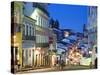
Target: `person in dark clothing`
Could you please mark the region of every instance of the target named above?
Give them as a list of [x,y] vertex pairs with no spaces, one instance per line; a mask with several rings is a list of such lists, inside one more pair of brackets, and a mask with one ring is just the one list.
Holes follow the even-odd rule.
[[97,61],[97,57],[95,60],[95,64],[94,68],[98,69],[97,68],[97,63],[98,65]]
[[[97,63],[98,65],[98,60],[96,56],[95,62],[95,66],[93,67],[97,69],[98,67]],[[95,51],[97,55],[97,47],[95,47]]]
[[61,61],[61,70],[63,70],[64,65],[64,61],[62,59]]

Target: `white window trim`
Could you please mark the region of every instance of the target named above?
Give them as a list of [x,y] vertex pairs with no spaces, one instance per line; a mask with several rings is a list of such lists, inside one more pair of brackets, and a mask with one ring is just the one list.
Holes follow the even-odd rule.
[[27,30],[26,32],[27,26],[25,22],[25,37],[27,34]]

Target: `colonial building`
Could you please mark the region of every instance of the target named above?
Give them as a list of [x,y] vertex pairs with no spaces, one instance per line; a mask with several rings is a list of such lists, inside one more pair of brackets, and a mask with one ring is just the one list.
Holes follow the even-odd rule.
[[90,7],[89,9],[89,13],[88,17],[89,15],[88,20],[88,26],[87,24],[88,34],[89,34],[88,37],[88,42],[92,48],[93,46],[93,45],[97,43],[97,7],[93,6],[94,7]]
[[37,22],[33,19],[29,17],[24,15],[23,20],[23,25],[22,28],[23,28],[22,32],[23,30],[22,35],[23,33],[22,38],[22,47],[23,61],[23,67],[33,67],[34,65],[34,57],[35,43],[35,22]]
[[35,38],[36,36],[35,43],[34,58],[35,63],[34,61],[34,63],[36,67],[45,66],[50,65],[50,60],[48,52],[49,48],[49,32],[48,34],[49,31],[48,26],[49,14],[47,10],[47,8],[48,4],[46,3],[47,4],[43,3],[37,3],[27,2],[25,3],[24,4],[24,13],[25,15],[30,17],[31,18],[36,20],[35,25]]
[[21,69],[22,65],[22,31],[21,30],[23,29],[21,29],[23,18],[22,19],[23,15],[23,3],[21,2],[12,2],[11,5],[11,72],[14,73],[19,70]]
[[59,30],[59,21],[57,19],[56,21],[51,18],[49,22],[49,26],[52,30],[55,35],[56,33],[57,41],[58,42],[60,42],[62,39],[62,32],[60,28]]
[[90,7],[89,8],[88,21],[87,30],[88,28],[88,44],[90,48],[90,49],[92,52],[92,64],[94,65],[95,64],[94,61],[96,57],[97,43],[97,7],[96,6],[92,6]]
[[57,38],[56,33],[55,35],[52,28],[49,28],[49,52],[50,62],[51,60],[50,64],[51,66],[55,66],[57,58]]

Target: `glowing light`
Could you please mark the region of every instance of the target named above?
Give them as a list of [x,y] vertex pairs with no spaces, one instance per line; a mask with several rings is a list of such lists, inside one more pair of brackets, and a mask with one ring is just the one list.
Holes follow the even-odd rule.
[[37,50],[41,50],[41,48],[39,47],[37,47]]
[[35,54],[39,54],[41,53],[37,50],[36,49]]
[[13,38],[16,39],[16,35],[14,35]]
[[[69,51],[68,60],[69,58],[70,63],[75,65],[80,63],[80,62],[82,55],[81,53],[76,51],[72,49],[72,50]],[[71,58],[71,62],[70,60]]]

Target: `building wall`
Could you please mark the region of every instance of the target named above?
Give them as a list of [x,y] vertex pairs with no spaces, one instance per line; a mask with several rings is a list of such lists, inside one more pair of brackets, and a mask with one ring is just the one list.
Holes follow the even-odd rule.
[[97,7],[90,7],[89,10],[88,25],[87,27],[88,31],[88,35],[89,33],[88,38],[88,42],[90,45],[90,47],[94,47],[92,46],[97,43]]
[[25,16],[24,15],[23,22],[23,28],[22,26],[23,30],[23,40],[35,40],[35,20],[30,18],[31,17]]
[[[35,30],[36,28],[36,42],[37,46],[36,44],[37,47],[44,45],[43,44],[45,45],[46,44],[48,44],[48,30],[47,32],[48,25],[48,21],[49,17],[41,8],[45,9],[46,11],[47,7],[47,4],[35,3],[27,2],[24,4],[24,14],[32,18],[33,19],[37,20],[36,21],[35,26],[36,24],[35,28],[36,26]],[[36,6],[36,4],[37,4],[40,6]]]
[[[93,65],[97,64],[95,62],[96,56],[97,58],[96,54],[97,40],[97,7],[96,6],[92,6],[89,8],[89,12],[88,23],[87,30],[88,28],[88,42],[90,49],[92,52],[92,65]],[[96,46],[95,48],[93,47]]]
[[45,8],[46,11],[47,8],[46,8],[48,4],[44,4],[46,5],[38,3],[39,6],[34,5],[37,3],[26,2],[24,5],[24,14],[30,17],[31,18],[36,20],[35,25],[35,37],[36,37],[35,41],[35,45],[34,56],[33,55],[34,60],[33,63],[34,67],[43,66],[43,65],[47,65],[48,60],[49,60],[48,54],[48,50],[49,44],[48,46],[49,42],[48,29],[48,21],[49,17],[44,11],[44,10],[41,10]]
[[[20,67],[19,70],[22,66],[22,35],[21,31],[22,33],[21,29],[22,31],[21,27],[22,23],[23,11],[23,3],[21,2],[12,2],[11,5],[11,52],[13,49],[13,52],[11,56],[12,56],[12,60],[15,60],[15,62],[12,62],[17,64],[14,64],[14,70],[18,70],[18,67]],[[15,52],[15,48],[17,47],[17,49]]]
[[26,66],[28,67],[32,67],[33,65],[33,58],[34,54],[35,42],[35,20],[29,17],[24,15],[23,20],[23,34],[22,38],[23,40],[22,44],[23,54],[23,67],[27,67]]
[[48,42],[48,33],[46,28],[48,28],[48,19],[49,17],[45,15],[46,14],[42,12],[42,11],[37,8],[36,8],[34,12],[31,16],[31,18],[33,18],[37,20],[36,25],[36,39],[37,37],[36,42],[37,44],[42,43],[42,44],[45,43],[47,44]]
[[49,28],[49,47],[50,49],[50,44],[52,44],[52,49],[55,50],[56,50],[56,46],[57,38],[56,34],[54,33],[52,28]]

